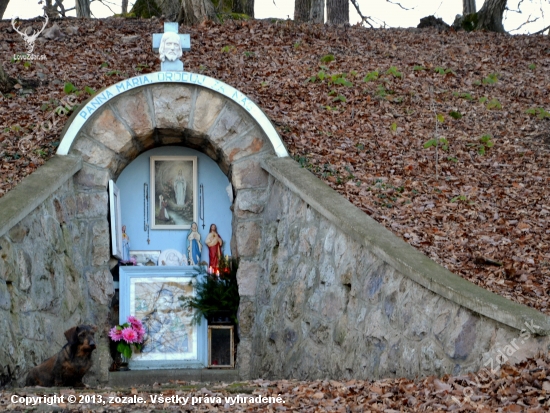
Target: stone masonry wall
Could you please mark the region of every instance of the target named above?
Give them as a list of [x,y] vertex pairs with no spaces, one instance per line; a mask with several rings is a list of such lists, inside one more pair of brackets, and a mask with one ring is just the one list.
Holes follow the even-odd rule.
[[[100,193],[83,192],[81,187],[70,177],[31,212],[11,228],[2,228],[6,232],[0,239],[0,366],[20,367],[17,375],[20,384],[24,383],[26,371],[58,352],[66,342],[64,331],[78,324],[95,324],[101,327],[107,324],[108,308],[113,294],[112,277],[107,266],[110,253],[107,216],[107,194],[105,190]],[[94,353],[94,366],[84,379],[89,383],[106,380],[110,361],[105,331],[100,327],[95,337],[100,345]],[[40,188],[55,180],[55,174],[33,175],[0,200],[5,205],[25,189],[25,184],[32,179]],[[34,194],[26,194],[22,201],[32,201]],[[1,211],[0,221],[6,216]]]
[[[250,333],[249,362],[250,377],[310,379],[319,378],[345,379],[354,378],[370,379],[395,376],[410,377],[450,373],[456,374],[479,369],[489,360],[494,360],[500,349],[512,362],[548,349],[549,339],[545,336],[520,336],[521,331],[478,314],[422,286],[405,276],[378,256],[365,244],[354,239],[332,220],[325,217],[284,184],[270,175],[268,197],[263,215],[262,238],[258,260],[254,262],[244,261],[248,275],[240,272],[240,285],[245,290],[254,290],[255,299],[241,306],[240,328]],[[278,171],[283,175],[290,169],[288,163]],[[540,328],[547,327],[536,320],[534,324]],[[519,312],[531,310],[518,305]],[[507,346],[514,341],[518,348]]]

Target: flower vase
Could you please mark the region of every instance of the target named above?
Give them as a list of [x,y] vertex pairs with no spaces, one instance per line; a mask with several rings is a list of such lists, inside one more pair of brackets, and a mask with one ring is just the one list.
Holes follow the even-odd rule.
[[130,360],[121,353],[120,355],[121,361],[119,369],[119,371],[128,371],[129,369],[128,365]]

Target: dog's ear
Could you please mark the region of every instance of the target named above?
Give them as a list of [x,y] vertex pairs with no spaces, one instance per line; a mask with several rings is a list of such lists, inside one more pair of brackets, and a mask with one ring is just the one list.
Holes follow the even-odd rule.
[[93,325],[90,325],[91,332],[93,333],[97,332],[97,326]]
[[77,336],[77,326],[75,326],[66,331],[65,332],[64,334],[66,338],[69,343],[73,342]]

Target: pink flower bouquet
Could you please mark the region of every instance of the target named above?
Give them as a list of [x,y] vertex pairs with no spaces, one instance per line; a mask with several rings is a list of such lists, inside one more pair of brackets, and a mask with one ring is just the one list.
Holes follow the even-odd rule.
[[130,359],[132,355],[132,345],[139,351],[144,340],[145,330],[140,320],[133,316],[128,316],[126,323],[114,327],[110,330],[109,335],[112,341],[119,342],[117,349],[126,359]]

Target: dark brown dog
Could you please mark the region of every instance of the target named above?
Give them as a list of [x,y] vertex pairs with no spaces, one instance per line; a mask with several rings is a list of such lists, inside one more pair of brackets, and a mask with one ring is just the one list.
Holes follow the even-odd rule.
[[61,350],[61,351],[44,362],[30,370],[27,376],[26,382],[26,386],[42,386],[46,387],[59,386],[84,387],[82,379],[92,365],[92,352],[96,347],[94,335],[97,329],[95,326],[85,325],[73,327],[64,333],[68,342]]

